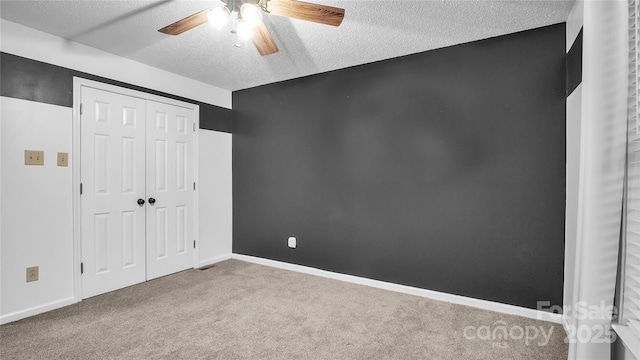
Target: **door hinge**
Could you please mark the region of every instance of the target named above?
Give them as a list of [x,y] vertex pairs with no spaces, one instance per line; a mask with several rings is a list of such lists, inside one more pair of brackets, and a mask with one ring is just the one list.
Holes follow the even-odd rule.
[[193,243],[193,247],[195,250],[196,246],[196,240],[194,240]]
[[81,274],[83,274],[83,264],[81,261],[81,267],[80,265],[81,270]]
[[81,102],[80,107],[80,115],[83,115],[83,105]]
[[80,187],[80,195],[84,194],[83,193],[83,185],[81,182]]
[[197,131],[196,130],[196,125],[194,121],[193,126],[193,132]]
[[193,185],[193,189],[196,190],[196,184],[194,181]]

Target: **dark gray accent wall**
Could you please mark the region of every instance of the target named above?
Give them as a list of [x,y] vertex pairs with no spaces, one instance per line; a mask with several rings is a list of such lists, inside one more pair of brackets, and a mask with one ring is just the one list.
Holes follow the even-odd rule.
[[[233,173],[233,252],[391,282],[536,309],[537,301],[562,304],[564,242],[565,188],[565,107],[566,91],[565,24],[557,25],[245,90],[234,92]],[[287,248],[287,237],[297,236],[298,249]]]
[[73,107],[73,77],[75,76],[136,90],[151,94],[196,104],[200,106],[200,128],[228,132],[232,132],[232,119],[231,110],[224,108],[133,85],[38,61],[6,53],[0,53],[0,78],[2,79],[0,87],[0,95],[4,96],[68,107]]
[[571,46],[570,49],[567,53],[567,97],[581,84],[582,80],[582,69],[583,47],[583,30],[581,29],[578,35]]

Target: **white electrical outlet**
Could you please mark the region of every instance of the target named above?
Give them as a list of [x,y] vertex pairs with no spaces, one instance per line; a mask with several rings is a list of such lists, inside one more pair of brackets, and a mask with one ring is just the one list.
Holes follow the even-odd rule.
[[297,244],[297,242],[296,237],[289,237],[288,240],[288,247],[291,248],[296,248]]
[[37,281],[39,278],[39,266],[33,266],[35,267],[30,267],[26,268],[26,282],[28,282]]

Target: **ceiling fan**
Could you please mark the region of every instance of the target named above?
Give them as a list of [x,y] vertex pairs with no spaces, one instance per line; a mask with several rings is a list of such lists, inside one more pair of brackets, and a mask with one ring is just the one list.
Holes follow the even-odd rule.
[[279,51],[275,42],[262,20],[262,13],[270,14],[334,26],[339,26],[344,18],[345,9],[294,0],[221,0],[226,5],[213,8],[206,9],[186,17],[158,30],[159,32],[170,35],[178,35],[207,22],[219,30],[235,15],[234,19],[236,26],[232,31],[242,40],[251,39],[261,56],[272,54]]

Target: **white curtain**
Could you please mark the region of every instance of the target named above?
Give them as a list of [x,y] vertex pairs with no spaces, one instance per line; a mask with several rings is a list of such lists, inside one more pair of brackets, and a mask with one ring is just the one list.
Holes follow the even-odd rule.
[[635,348],[635,355],[640,358],[640,125],[640,118],[638,114],[638,69],[640,52],[638,46],[640,42],[638,35],[640,31],[638,13],[638,0],[629,0],[629,80],[628,103],[627,163],[626,202],[625,231],[623,239],[621,272],[618,276],[622,286],[619,301],[621,311],[618,323],[628,328],[617,327],[616,332],[623,341],[626,347],[631,349]]
[[622,211],[623,188],[625,164],[628,76],[628,3],[624,1],[586,0],[584,4],[583,51],[583,75],[582,124],[580,138],[580,167],[578,220],[574,296],[568,316],[576,328],[568,329],[570,337],[569,359],[610,359],[610,344],[595,337],[598,331],[610,332],[611,319],[604,313],[579,313],[580,309],[608,309],[612,307],[615,291]]

